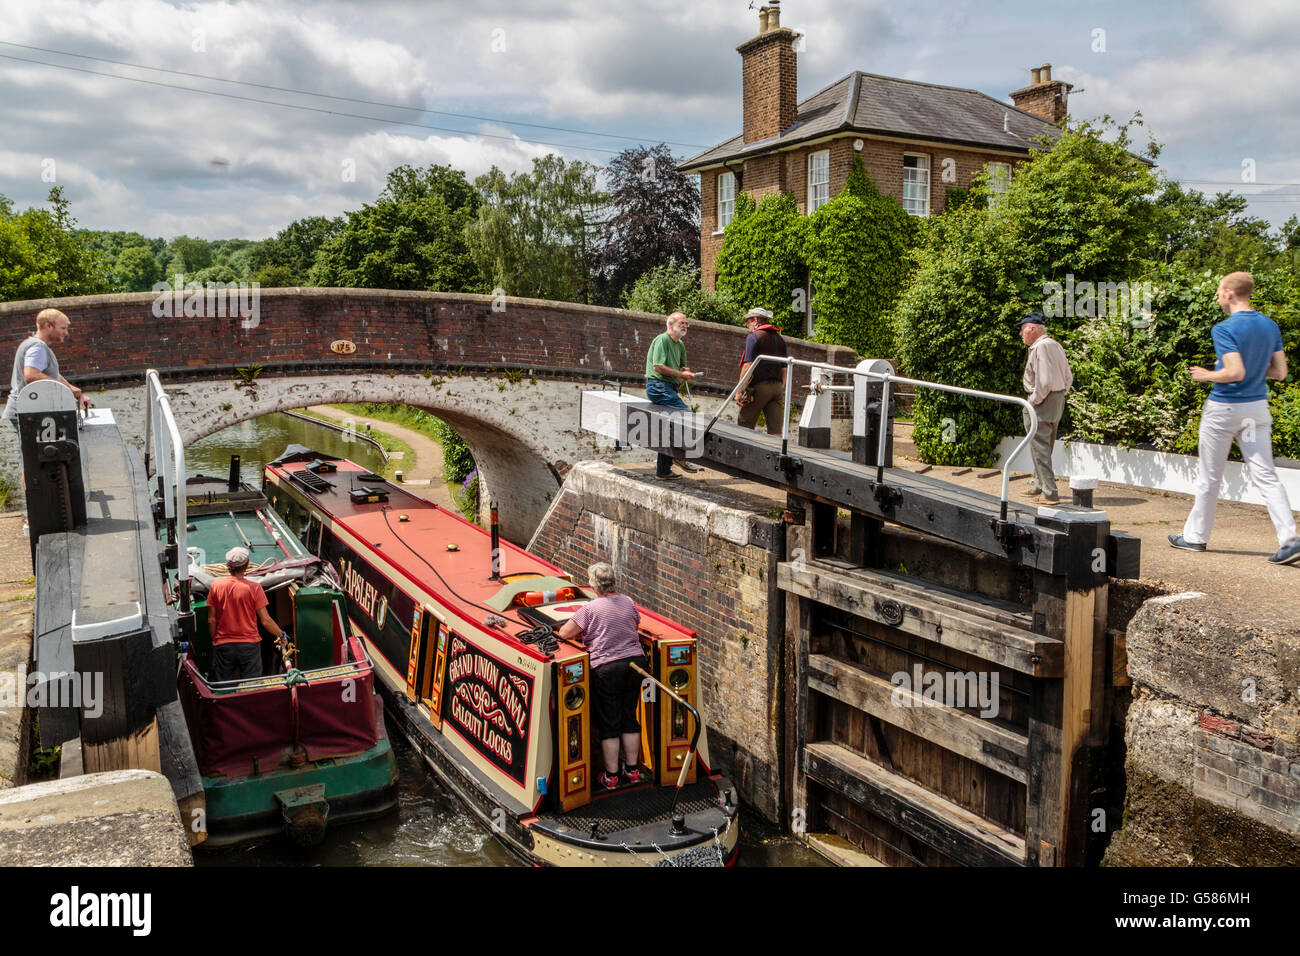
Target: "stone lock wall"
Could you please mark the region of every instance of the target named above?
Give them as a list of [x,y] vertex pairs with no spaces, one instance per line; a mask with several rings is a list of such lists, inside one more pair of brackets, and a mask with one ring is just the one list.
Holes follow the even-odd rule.
[[528,547],[585,583],[589,564],[606,560],[617,569],[621,589],[639,604],[697,631],[699,642],[699,674],[711,761],[730,776],[747,806],[774,823],[780,820],[780,660],[783,615],[775,572],[783,552],[784,530],[773,504],[739,495],[725,496],[679,484],[668,486],[643,473],[632,474],[607,463],[583,462],[572,468],[561,492]]
[[1126,718],[1125,802],[1122,826],[1111,840],[1104,862],[1114,865],[1300,865],[1300,634],[1282,622],[1243,623],[1240,615],[1197,593],[1148,599],[1127,626],[1127,660],[1134,693]]

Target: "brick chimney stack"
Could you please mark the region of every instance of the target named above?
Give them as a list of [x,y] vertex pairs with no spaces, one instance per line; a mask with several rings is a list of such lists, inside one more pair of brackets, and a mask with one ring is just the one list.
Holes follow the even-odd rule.
[[1010,94],[1015,106],[1021,109],[1039,116],[1053,123],[1058,123],[1068,114],[1068,94],[1073,85],[1060,80],[1053,80],[1051,76],[1051,64],[1044,64],[1031,70],[1031,84]]
[[773,0],[759,11],[759,34],[736,48],[742,57],[743,139],[746,144],[774,137],[795,122],[797,102],[797,57],[795,43],[798,35],[792,30],[780,26],[780,0]]

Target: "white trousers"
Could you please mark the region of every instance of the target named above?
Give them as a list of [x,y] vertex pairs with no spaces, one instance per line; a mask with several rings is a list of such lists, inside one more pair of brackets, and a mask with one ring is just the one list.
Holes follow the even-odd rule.
[[1238,443],[1250,477],[1263,496],[1278,537],[1279,548],[1297,540],[1297,525],[1286,491],[1276,474],[1271,447],[1271,414],[1266,400],[1246,403],[1227,403],[1207,400],[1203,410],[1199,431],[1199,463],[1194,506],[1185,523],[1183,538],[1190,543],[1207,544],[1213,525],[1224,468],[1233,440]]

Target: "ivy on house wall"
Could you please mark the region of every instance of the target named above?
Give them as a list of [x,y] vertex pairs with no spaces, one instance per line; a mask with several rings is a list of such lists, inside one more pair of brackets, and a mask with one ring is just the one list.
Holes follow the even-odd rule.
[[726,226],[722,247],[716,259],[716,287],[746,308],[763,307],[773,311],[774,322],[786,335],[804,336],[805,283],[807,270],[803,256],[808,219],[800,214],[792,194],[780,193],[766,196],[756,205],[747,193],[741,192],[736,199],[734,219]]
[[917,236],[919,220],[907,214],[895,199],[882,196],[863,168],[860,157],[854,156],[854,166],[843,192],[816,210],[809,220],[804,252],[814,293],[812,303],[816,317],[816,340],[849,346],[865,358],[895,358],[896,343],[890,313],[911,272],[908,251]]

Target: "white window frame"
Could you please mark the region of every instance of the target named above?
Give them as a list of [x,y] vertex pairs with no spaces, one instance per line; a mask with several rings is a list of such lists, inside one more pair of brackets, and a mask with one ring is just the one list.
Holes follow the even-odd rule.
[[[929,218],[931,205],[930,200],[930,154],[905,152],[902,178],[903,182],[903,208],[910,214],[925,218]],[[915,158],[922,161],[913,167],[906,166],[907,158]],[[908,195],[910,185],[915,193],[923,190],[923,198]],[[913,175],[909,180],[909,172],[917,174],[924,172],[923,182],[919,175]],[[917,203],[922,203],[918,210]]]
[[[718,173],[716,184],[717,200],[717,232],[722,232],[730,221],[734,220],[735,200],[735,174],[729,171]],[[724,183],[729,184],[729,189],[724,191]],[[724,199],[724,192],[728,193]]]
[[[1011,183],[1012,167],[1010,163],[991,161],[986,164],[986,180],[990,195],[990,199],[993,204],[997,204]],[[994,175],[1001,170],[1002,175]]]
[[805,333],[807,337],[811,339],[816,333],[816,325],[817,317],[814,305],[814,297],[816,293],[815,286],[809,274],[807,288],[807,296],[805,302]]
[[[807,213],[810,214],[830,200],[829,186],[830,182],[830,150],[821,150],[813,152],[808,155],[807,175]],[[824,166],[822,170],[825,179],[814,180],[814,168],[819,164],[818,160],[824,160]]]

